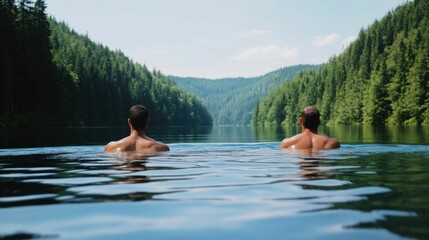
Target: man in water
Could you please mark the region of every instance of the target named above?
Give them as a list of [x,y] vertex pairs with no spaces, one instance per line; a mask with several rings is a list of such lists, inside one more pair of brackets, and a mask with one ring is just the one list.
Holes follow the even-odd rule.
[[313,106],[308,106],[304,108],[299,119],[299,123],[302,129],[302,133],[296,135],[290,138],[287,138],[282,141],[279,148],[302,149],[334,149],[340,147],[340,143],[335,139],[330,138],[326,136],[318,134],[317,129],[320,123],[320,116],[319,112],[317,108]]
[[130,136],[124,138],[118,141],[113,141],[105,146],[105,152],[126,151],[134,151],[150,153],[164,151],[169,151],[169,147],[165,144],[164,144],[146,136],[146,131],[149,121],[148,112],[147,108],[141,105],[134,105],[129,111],[128,124],[130,128]]

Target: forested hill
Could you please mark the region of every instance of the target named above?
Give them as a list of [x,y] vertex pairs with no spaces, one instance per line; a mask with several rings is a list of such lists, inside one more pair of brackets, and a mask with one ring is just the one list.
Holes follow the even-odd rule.
[[210,114],[197,98],[183,91],[158,71],[150,72],[145,66],[135,63],[119,51],[112,51],[102,45],[91,42],[88,37],[77,34],[63,23],[58,23],[54,20],[49,20],[52,31],[51,37],[53,57],[54,61],[64,69],[69,72],[68,76],[77,76],[71,81],[75,84],[65,92],[77,94],[68,99],[71,110],[75,114],[72,119],[76,121],[82,120],[90,125],[107,124],[111,125],[124,124],[123,119],[131,105],[140,103],[148,107],[150,112],[151,124],[162,125],[212,125],[212,120]]
[[255,110],[254,123],[260,125],[295,124],[302,108],[308,105],[316,105],[321,112],[323,123],[333,124],[337,123],[346,124],[356,123],[375,124],[429,124],[429,0],[415,0],[398,7],[395,11],[390,12],[383,18],[360,32],[358,38],[341,55],[332,57],[329,62],[315,73],[311,72],[303,73],[289,82],[284,83],[259,104]]
[[249,78],[229,78],[213,80],[198,78],[183,78],[171,76],[170,79],[175,82],[185,90],[199,97],[207,107],[213,118],[216,125],[249,125],[252,118],[254,108],[258,101],[266,96],[280,84],[286,80],[290,80],[298,73],[303,70],[315,70],[319,68],[319,65],[296,65],[298,66],[287,67],[271,72],[259,77]]
[[149,108],[152,125],[212,125],[212,120],[210,114],[197,98],[181,90],[158,71],[150,72],[145,66],[135,63],[119,51],[113,51],[103,45],[94,43],[86,36],[77,34],[65,24],[48,18],[45,13],[46,6],[44,1],[19,1],[19,5],[12,0],[0,0],[0,104],[0,126],[16,125],[21,126],[125,126],[128,109],[134,104],[143,104]]

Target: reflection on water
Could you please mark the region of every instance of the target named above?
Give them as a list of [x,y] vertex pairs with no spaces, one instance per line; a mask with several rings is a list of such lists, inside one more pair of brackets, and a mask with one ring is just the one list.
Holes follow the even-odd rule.
[[[429,144],[429,127],[417,126],[368,126],[352,125],[346,126],[340,125],[338,126],[321,126],[319,129],[319,133],[338,139],[341,143],[345,143],[349,144],[354,143],[366,143],[389,144]],[[299,126],[294,126],[292,127],[253,127],[252,130],[256,139],[260,141],[279,141],[284,138],[292,136],[300,132],[301,130]]]
[[[168,143],[182,143],[243,142],[279,142],[286,137],[293,136],[301,131],[300,126],[284,127],[258,127],[236,126],[217,126],[215,127],[151,127],[148,134],[155,139]],[[0,148],[32,147],[49,146],[90,145],[104,145],[113,140],[118,140],[129,134],[129,128],[122,128],[14,128],[12,129],[0,128]],[[395,144],[429,144],[429,127],[413,126],[404,127],[400,126],[361,126],[352,125],[348,126],[323,126],[318,129],[320,133],[336,138],[343,144],[360,143]]]
[[328,151],[280,150],[277,142],[260,143],[182,143],[170,144],[171,151],[154,155],[103,153],[103,146],[55,147],[0,150],[0,237],[21,238],[42,238],[55,237],[69,239],[138,239],[142,237],[152,239],[204,239],[208,238],[225,239],[283,239],[286,235],[292,239],[362,239],[429,238],[429,213],[427,205],[429,201],[429,149],[424,145],[408,145],[344,144],[341,149]]

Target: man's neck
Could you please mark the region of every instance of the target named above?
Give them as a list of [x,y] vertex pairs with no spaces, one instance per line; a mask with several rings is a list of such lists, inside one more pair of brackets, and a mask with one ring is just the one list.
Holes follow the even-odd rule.
[[146,137],[146,134],[144,130],[138,130],[140,131],[133,129],[131,129],[130,136],[133,136]]
[[318,134],[317,129],[313,130],[312,130],[308,128],[302,127],[302,133],[309,133]]

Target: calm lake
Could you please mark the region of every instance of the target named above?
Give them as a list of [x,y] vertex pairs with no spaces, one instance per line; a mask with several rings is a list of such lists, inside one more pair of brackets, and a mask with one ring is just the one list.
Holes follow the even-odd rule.
[[[0,148],[12,148],[58,146],[69,146],[104,145],[110,141],[120,139],[129,134],[129,128],[102,128],[14,128],[10,129],[4,128],[0,128]],[[217,126],[215,127],[150,127],[148,135],[165,143],[214,143],[218,142],[222,143],[233,142],[278,142],[285,138],[300,132],[299,126],[293,127],[257,127],[235,126]],[[336,138],[344,144],[368,143],[385,144],[416,144],[429,145],[429,127],[419,127],[415,126],[411,127],[387,126],[374,127],[370,126],[346,126],[328,127],[326,126],[318,128],[320,133]]]
[[128,134],[128,128],[86,128],[0,129],[0,239],[259,239],[429,239],[429,127],[380,127],[342,126],[333,128],[322,127],[319,132],[339,139],[343,145],[340,149],[327,151],[291,151],[278,149],[279,141],[300,131],[297,127],[286,128],[215,127],[187,128],[177,127],[151,128],[149,133],[151,137],[169,144],[172,151],[155,155],[123,154],[105,154],[102,149],[108,141],[118,139]]

